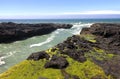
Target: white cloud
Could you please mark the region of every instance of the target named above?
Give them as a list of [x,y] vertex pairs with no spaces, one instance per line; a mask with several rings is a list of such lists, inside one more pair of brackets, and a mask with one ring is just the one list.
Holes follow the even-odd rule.
[[62,14],[120,14],[120,11],[107,10],[100,10],[98,11],[91,11],[79,12],[66,12]]
[[[20,13],[16,14],[18,13],[14,14],[1,14],[0,12],[0,19],[12,19],[10,18],[15,19],[27,19],[25,18],[29,19],[34,18],[32,19],[46,18],[44,19],[49,18],[72,18],[79,17],[75,15],[79,15],[80,17],[87,17],[87,14],[90,18],[91,16],[89,15],[102,14],[120,14],[120,11],[110,10],[99,10],[97,11],[91,11],[77,12],[70,12],[56,13],[28,13],[30,14],[26,13]],[[83,16],[84,14],[86,16]],[[82,16],[80,16],[81,14]]]

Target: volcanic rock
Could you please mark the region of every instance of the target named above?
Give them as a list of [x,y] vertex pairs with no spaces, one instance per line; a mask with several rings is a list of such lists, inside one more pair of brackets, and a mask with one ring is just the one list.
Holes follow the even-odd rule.
[[91,33],[99,36],[103,36],[105,38],[111,37],[116,35],[120,35],[120,24],[114,24],[110,23],[112,24],[108,23],[110,24],[106,23],[98,23],[94,24],[91,26],[90,31]]
[[45,58],[48,60],[50,56],[45,52],[43,51],[39,52],[33,53],[26,59],[29,60],[35,60],[35,61]]
[[119,50],[120,51],[119,47],[120,49],[120,24],[115,24],[111,23],[107,24],[109,23],[95,23],[97,24],[93,24],[89,30],[91,34],[95,35],[97,38],[96,37],[97,42],[97,46],[101,48],[106,50],[115,54],[120,54]]
[[59,24],[47,23],[33,24],[18,24],[10,22],[6,23],[0,23],[0,43],[8,43],[13,42],[18,40],[22,40],[27,38],[30,37],[40,35],[48,34],[54,31],[54,30],[62,28],[67,29],[71,28],[73,26],[70,24]]
[[67,60],[63,57],[62,56],[58,57],[55,55],[54,55],[50,61],[51,62],[47,62],[44,67],[46,68],[50,68],[61,69],[66,68],[69,64]]

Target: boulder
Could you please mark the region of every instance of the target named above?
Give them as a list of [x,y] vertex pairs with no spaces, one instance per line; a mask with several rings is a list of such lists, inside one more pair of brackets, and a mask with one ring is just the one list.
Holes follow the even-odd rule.
[[39,52],[33,53],[26,59],[29,60],[35,60],[35,61],[46,58],[48,60],[50,56],[45,52],[43,51]]
[[46,63],[44,67],[46,68],[50,68],[61,69],[66,68],[69,64],[67,60],[63,57],[62,56],[58,57],[59,56],[54,55],[50,61]]

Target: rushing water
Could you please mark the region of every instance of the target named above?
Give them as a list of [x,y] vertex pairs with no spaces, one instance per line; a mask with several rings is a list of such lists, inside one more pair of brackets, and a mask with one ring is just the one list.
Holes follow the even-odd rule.
[[73,24],[73,27],[70,29],[59,29],[55,31],[50,34],[39,36],[32,37],[25,40],[13,42],[14,43],[4,44],[0,44],[0,73],[6,70],[10,67],[22,61],[23,60],[25,60],[31,53],[40,51],[45,50],[58,44],[59,43],[63,42],[66,38],[75,34],[79,34],[82,28],[84,27],[88,27],[92,24],[98,22],[105,22],[120,23],[120,19],[64,19],[56,20],[58,19],[50,20],[37,20],[39,19],[35,20],[36,19],[32,20],[29,20],[26,19],[22,20],[0,20],[0,22],[8,22],[25,23],[68,23]]

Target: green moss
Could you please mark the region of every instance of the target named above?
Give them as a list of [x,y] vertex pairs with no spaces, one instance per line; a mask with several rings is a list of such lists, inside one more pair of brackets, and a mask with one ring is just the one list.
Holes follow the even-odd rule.
[[112,58],[113,58],[114,54],[107,54],[104,50],[94,47],[93,46],[93,50],[88,51],[90,52],[85,53],[85,57],[88,58],[93,58],[97,60],[108,60]]
[[116,55],[113,54],[107,54],[109,58],[112,58]]
[[[47,50],[46,51],[50,56],[51,58],[52,56],[53,55],[57,55],[59,51],[59,49],[57,48],[50,48]],[[53,52],[53,50],[54,50],[54,51]]]
[[68,58],[67,59],[70,63],[69,62],[69,67],[66,68],[66,72],[70,73],[68,74],[76,75],[81,79],[91,79],[95,77],[100,77],[100,79],[112,79],[112,77],[110,76],[106,76],[104,72],[101,67],[100,67],[92,62],[93,61],[87,60],[86,62],[82,63],[72,60],[74,59]]
[[98,53],[105,53],[105,51],[99,48],[93,47],[93,50]]
[[95,37],[94,35],[90,34],[83,34],[79,36],[81,37],[88,41],[95,43],[96,42]]
[[[68,57],[68,55],[62,54],[60,52],[59,48],[53,47],[55,48],[51,48],[45,51],[50,55],[51,58],[53,55],[61,56]],[[67,49],[62,50],[65,51],[69,49]],[[53,50],[54,50],[54,51],[53,52]]]
[[7,71],[2,74],[0,74],[0,79],[39,79],[40,77],[44,78],[55,79],[63,79],[63,76],[61,75],[61,71],[57,69],[50,69],[52,68],[46,69],[45,70],[44,65],[47,60],[34,61],[28,60],[26,60],[17,65],[13,67]]
[[[41,78],[56,79],[64,79],[63,75],[61,74],[61,70],[57,69],[54,69],[50,68],[46,69],[45,70],[44,65],[48,60],[42,59],[43,60],[36,61],[30,60],[26,60],[11,68],[7,71],[2,74],[0,74],[0,79],[17,79],[15,78],[20,79],[39,79],[41,76]],[[67,73],[71,75],[75,75],[82,79],[88,79],[95,78],[100,76],[100,79],[112,79],[112,77],[110,76],[106,76],[104,72],[101,67],[100,67],[92,62],[93,61],[87,60],[86,62],[82,63],[79,62],[72,59],[73,58],[67,57],[68,63],[69,61],[69,66],[65,69]]]
[[92,39],[88,41],[95,43],[97,41],[93,39]]

